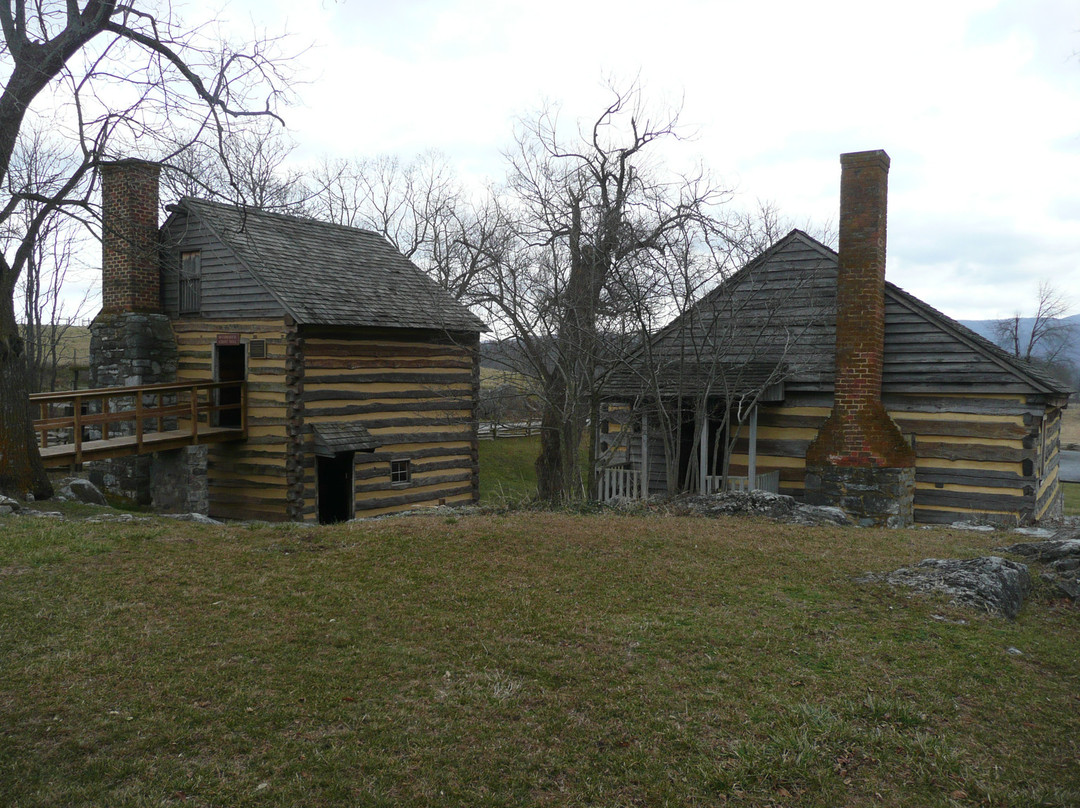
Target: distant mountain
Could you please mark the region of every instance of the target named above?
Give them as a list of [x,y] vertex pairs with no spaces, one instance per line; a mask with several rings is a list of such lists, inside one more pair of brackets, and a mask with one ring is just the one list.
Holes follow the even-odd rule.
[[[1065,322],[1075,327],[1077,336],[1071,348],[1066,357],[1073,365],[1075,372],[1080,373],[1080,314],[1064,318]],[[994,328],[998,320],[959,320],[961,324],[974,331],[992,342],[995,342]],[[1020,318],[1021,342],[1025,341],[1030,334],[1034,318]]]

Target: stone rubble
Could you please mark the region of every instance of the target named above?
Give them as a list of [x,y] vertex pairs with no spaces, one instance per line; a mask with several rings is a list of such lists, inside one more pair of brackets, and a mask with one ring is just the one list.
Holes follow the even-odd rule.
[[1030,543],[1020,543],[996,549],[1002,552],[1020,556],[1042,566],[1040,578],[1052,586],[1058,595],[1069,599],[1074,602],[1080,600],[1080,531],[1072,530],[1063,530],[1047,541]]
[[852,524],[842,510],[836,507],[806,505],[798,502],[791,496],[757,490],[748,492],[725,492],[712,495],[680,497],[669,504],[670,512],[680,515],[716,516],[723,515],[738,515],[761,516],[782,522],[809,526],[822,525],[848,525]]

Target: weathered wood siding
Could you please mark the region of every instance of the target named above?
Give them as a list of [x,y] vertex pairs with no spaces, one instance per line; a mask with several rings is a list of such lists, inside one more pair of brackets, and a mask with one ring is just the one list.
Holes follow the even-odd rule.
[[[476,502],[479,477],[475,404],[479,387],[479,355],[475,336],[448,337],[435,332],[413,331],[300,329],[300,347],[304,361],[303,389],[300,396],[305,433],[320,422],[358,421],[383,444],[374,452],[355,453],[355,515],[371,516],[417,506]],[[303,520],[317,520],[315,457],[309,447],[303,456]],[[390,463],[399,459],[411,461],[411,480],[407,483],[390,483]]]
[[914,301],[898,292],[888,292],[886,296],[886,314],[882,394],[936,393],[987,394],[1027,394],[1033,387],[992,353],[977,349],[958,329],[954,332],[916,306]]
[[196,218],[182,211],[176,211],[161,229],[164,252],[162,264],[161,289],[163,310],[173,316],[178,315],[180,252],[198,250],[201,254],[201,306],[199,314],[208,319],[234,318],[251,319],[283,316],[284,311],[277,301],[254,277],[227,246]]
[[[1041,397],[1017,395],[892,395],[885,398],[886,407],[903,434],[913,441],[916,452],[915,521],[932,524],[968,520],[987,521],[1010,525],[1030,522],[1054,515],[1061,497],[1058,473],[1061,409],[1048,407]],[[818,395],[791,396],[784,405],[762,405],[758,418],[757,473],[779,471],[782,493],[802,498],[805,478],[805,450],[831,412],[831,396]],[[650,492],[666,492],[662,439],[652,433],[649,450]],[[729,472],[736,477],[748,474],[749,428],[743,425],[736,441]],[[631,445],[630,460],[640,468],[640,437]]]
[[[913,441],[916,453],[915,518],[919,523],[946,523],[971,519],[1013,524],[1043,517],[1057,493],[1056,465],[1052,426],[1060,421],[1051,417],[1046,430],[1049,452],[1042,471],[1039,467],[1039,434],[1046,405],[1021,395],[962,396],[958,395],[892,395],[885,398],[886,407],[903,434]],[[801,497],[804,485],[806,447],[830,413],[830,402],[809,398],[784,406],[763,407],[758,421],[757,472],[780,470],[781,492]],[[748,442],[744,436],[737,443],[731,474],[746,474]]]
[[1042,422],[1036,442],[1036,454],[1035,467],[1039,480],[1036,505],[1036,519],[1060,517],[1063,513],[1063,492],[1060,482],[1060,443],[1062,420],[1062,410],[1058,408],[1048,409]]
[[286,330],[281,319],[215,320],[192,318],[174,320],[173,325],[179,349],[178,381],[213,379],[214,346],[218,334],[237,334],[245,346],[253,339],[266,340],[266,359],[247,359],[248,439],[241,443],[217,444],[209,447],[208,472],[210,515],[217,518],[285,520],[289,517],[286,508],[286,451],[287,447],[285,362]]

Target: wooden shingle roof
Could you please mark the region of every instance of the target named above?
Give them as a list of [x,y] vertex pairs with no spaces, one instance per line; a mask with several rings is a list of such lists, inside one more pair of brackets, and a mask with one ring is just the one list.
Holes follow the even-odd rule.
[[176,207],[197,218],[218,237],[299,324],[434,329],[456,332],[487,331],[485,324],[428,277],[378,233],[300,217],[266,212],[185,197]]
[[[786,365],[783,381],[786,391],[832,391],[835,368],[837,253],[800,230],[794,230],[655,334],[649,347],[653,363],[668,375],[677,367],[699,368],[711,362],[716,368],[751,368],[765,362]],[[893,284],[886,282],[885,350],[882,391],[900,393],[913,391],[1064,394],[1064,385],[1037,365],[1020,360]]]

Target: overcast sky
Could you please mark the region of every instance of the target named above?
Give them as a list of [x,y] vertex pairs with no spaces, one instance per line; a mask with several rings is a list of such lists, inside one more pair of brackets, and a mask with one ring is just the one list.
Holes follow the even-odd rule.
[[[795,223],[836,221],[841,152],[883,148],[891,155],[888,279],[957,319],[994,318],[1033,307],[1039,281],[1049,279],[1080,302],[1080,4],[1073,0],[948,0],[892,2],[761,2],[688,0],[599,2],[590,0],[234,0],[219,13],[236,31],[290,32],[297,48],[310,44],[297,65],[305,82],[286,118],[303,157],[401,155],[437,148],[465,178],[498,180],[504,173],[501,152],[510,142],[514,121],[547,101],[561,104],[563,121],[595,116],[604,100],[604,77],[625,83],[637,76],[656,104],[681,105],[683,122],[697,137],[681,147],[710,166],[749,208],[758,198],[774,202]],[[196,0],[183,13],[193,21],[209,7]]]

